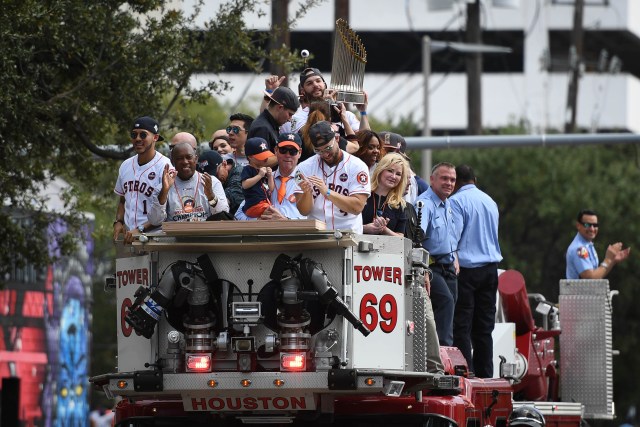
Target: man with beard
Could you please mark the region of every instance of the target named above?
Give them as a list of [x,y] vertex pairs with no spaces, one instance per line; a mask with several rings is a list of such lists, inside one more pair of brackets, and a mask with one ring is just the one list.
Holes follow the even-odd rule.
[[[297,132],[306,124],[309,114],[309,107],[312,102],[317,101],[324,101],[328,98],[333,98],[335,94],[331,91],[327,91],[327,85],[319,69],[315,68],[306,68],[301,73],[298,88],[302,105],[297,110],[289,122],[283,124],[279,130],[283,133]],[[284,79],[276,76],[272,76],[265,81],[267,87],[267,91],[273,90],[281,84]],[[352,112],[348,111],[346,113],[347,119],[353,131],[356,132],[360,129],[360,123]],[[364,120],[366,117],[366,100],[365,104],[356,106],[359,110]],[[368,128],[367,125],[362,128]]]
[[445,346],[453,346],[453,322],[455,305],[457,298],[457,274],[458,270],[456,252],[458,242],[452,209],[448,198],[453,192],[456,180],[455,165],[444,162],[433,166],[430,181],[430,188],[418,196],[416,203],[422,201],[423,205],[420,225],[424,233],[423,247],[428,251],[433,262],[429,265],[433,275],[428,291],[431,297],[440,345]]
[[206,221],[209,216],[223,211],[228,212],[229,208],[228,202],[221,183],[217,178],[205,173],[196,172],[197,156],[196,152],[189,143],[179,143],[172,149],[171,160],[175,168],[173,169],[166,165],[162,175],[162,187],[158,195],[154,199],[149,215],[149,221],[154,225],[159,225],[164,221],[188,222],[193,221]]
[[152,117],[142,116],[135,120],[130,136],[136,155],[124,161],[121,165],[114,191],[120,197],[113,226],[113,239],[117,240],[122,233],[125,243],[130,243],[133,239],[131,231],[143,232],[151,228],[147,215],[150,209],[153,198],[161,190],[163,169],[171,164],[168,158],[155,150],[155,143],[164,139],[159,135],[159,124]]
[[352,230],[358,233],[363,233],[363,226],[361,213],[370,194],[370,186],[368,168],[360,159],[340,149],[336,140],[335,133],[328,121],[321,121],[314,124],[310,129],[310,138],[316,154],[299,165],[295,173],[297,184],[295,191],[297,207],[301,214],[325,222],[327,228],[335,230]]

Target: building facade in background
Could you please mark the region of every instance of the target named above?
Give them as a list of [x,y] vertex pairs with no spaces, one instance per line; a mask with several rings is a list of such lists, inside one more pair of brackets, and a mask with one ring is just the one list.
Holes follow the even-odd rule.
[[[482,121],[484,130],[521,124],[534,133],[563,129],[567,116],[567,100],[572,59],[570,46],[575,0],[483,0],[481,8],[482,43],[511,48],[511,54],[487,54],[483,55],[482,96]],[[368,55],[364,85],[369,94],[369,115],[398,122],[401,117],[411,117],[413,122],[422,124],[424,112],[422,62],[422,37],[427,34],[434,41],[465,42],[466,0],[349,0],[349,25],[358,33],[367,49]],[[584,60],[579,66],[582,71],[579,83],[577,107],[577,126],[581,131],[640,131],[640,124],[634,118],[640,114],[640,60],[636,54],[640,47],[640,2],[633,0],[585,0],[583,21],[584,41]],[[432,73],[430,77],[429,121],[434,134],[463,133],[467,126],[465,54],[451,50],[432,51]],[[321,4],[294,24],[291,34],[291,48],[299,50],[308,49],[314,57],[310,63],[330,77],[335,0]],[[266,75],[255,75],[233,68],[221,76],[233,82],[233,90],[223,95],[219,100],[235,109],[243,102],[257,111]],[[267,6],[264,17],[246,14],[247,25],[262,31],[269,31],[271,12]],[[208,3],[203,17],[211,18],[221,1]],[[290,19],[300,2],[291,0],[289,4]],[[296,88],[298,73],[291,73],[289,86]],[[211,77],[203,73],[193,83],[197,85]],[[178,2],[187,10],[193,1]]]

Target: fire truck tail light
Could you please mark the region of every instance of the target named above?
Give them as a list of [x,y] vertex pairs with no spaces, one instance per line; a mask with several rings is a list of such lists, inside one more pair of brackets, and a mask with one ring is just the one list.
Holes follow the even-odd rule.
[[371,378],[366,378],[364,382],[366,386],[372,386],[376,384],[376,383],[375,379]]
[[211,354],[186,354],[186,372],[211,372]]
[[276,387],[280,387],[284,385],[284,380],[280,379],[275,379],[273,382]]
[[125,389],[128,385],[127,381],[123,380],[119,380],[117,383],[117,387],[120,389]]
[[305,353],[282,353],[280,358],[281,362],[281,370],[286,371],[306,371],[306,357]]
[[212,379],[211,379],[209,380],[208,380],[207,384],[210,388],[214,388],[217,387],[218,383],[216,380]]

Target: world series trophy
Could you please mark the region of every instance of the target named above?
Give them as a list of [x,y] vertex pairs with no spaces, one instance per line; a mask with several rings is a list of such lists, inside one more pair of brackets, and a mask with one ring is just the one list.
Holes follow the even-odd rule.
[[336,101],[346,103],[363,104],[365,99],[363,88],[364,73],[367,60],[367,56],[365,48],[359,37],[348,25],[346,21],[339,18],[336,22],[336,27],[331,78],[331,89],[335,91],[337,95]]

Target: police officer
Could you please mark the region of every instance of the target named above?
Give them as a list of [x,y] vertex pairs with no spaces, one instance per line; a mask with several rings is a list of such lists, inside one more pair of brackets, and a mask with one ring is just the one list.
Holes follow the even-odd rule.
[[429,291],[434,311],[440,346],[453,346],[453,321],[455,305],[457,297],[457,261],[455,253],[457,246],[457,240],[452,209],[448,198],[454,190],[456,179],[455,165],[444,162],[436,165],[432,169],[430,180],[430,188],[419,196],[416,201],[422,201],[424,205],[422,210],[421,223],[425,238],[422,245],[430,254],[433,261],[430,265],[433,275]]
[[571,243],[566,253],[566,279],[602,279],[606,277],[616,264],[623,261],[628,258],[630,252],[630,248],[623,249],[623,242],[617,242],[608,246],[604,260],[600,264],[593,242],[599,231],[598,217],[595,211],[586,209],[579,212],[576,219],[577,234]]
[[493,374],[493,347],[492,332],[495,326],[496,296],[498,285],[498,264],[502,259],[498,238],[498,230],[499,214],[498,207],[494,200],[476,186],[476,178],[472,168],[467,165],[459,165],[456,169],[456,192],[450,199],[456,225],[460,236],[457,253],[460,267],[458,279],[458,299],[455,306],[454,323],[454,345],[461,350],[471,370],[479,378],[491,378]]

